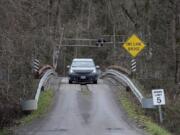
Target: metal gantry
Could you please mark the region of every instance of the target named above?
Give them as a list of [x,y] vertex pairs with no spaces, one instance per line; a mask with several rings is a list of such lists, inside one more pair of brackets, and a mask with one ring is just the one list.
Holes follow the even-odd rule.
[[[103,47],[108,46],[113,46],[114,50],[116,45],[114,44],[118,44],[120,45],[126,41],[124,40],[128,37],[125,35],[118,35],[112,34],[114,35],[108,35],[96,36],[100,38],[66,38],[66,37],[62,39],[62,41],[60,45],[58,43],[57,46],[62,47],[100,47],[105,46]],[[99,46],[98,42],[99,43],[101,43],[101,46]]]

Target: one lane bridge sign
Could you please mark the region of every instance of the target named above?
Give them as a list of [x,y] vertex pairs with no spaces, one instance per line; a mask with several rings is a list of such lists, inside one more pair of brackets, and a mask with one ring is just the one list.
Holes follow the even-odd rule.
[[161,105],[165,105],[165,99],[164,90],[162,89],[155,89],[153,90],[152,90],[153,104],[157,106]]
[[141,39],[139,38],[134,34],[123,44],[123,48],[134,58],[144,49],[145,45]]

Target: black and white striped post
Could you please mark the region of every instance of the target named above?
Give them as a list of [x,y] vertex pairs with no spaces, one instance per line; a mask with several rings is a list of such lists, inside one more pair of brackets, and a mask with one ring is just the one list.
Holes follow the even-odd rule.
[[136,72],[136,59],[132,59],[131,62],[131,69],[132,73]]
[[33,65],[32,69],[33,67],[33,72],[36,73],[39,71],[40,65],[40,61],[38,59],[34,59],[33,61]]

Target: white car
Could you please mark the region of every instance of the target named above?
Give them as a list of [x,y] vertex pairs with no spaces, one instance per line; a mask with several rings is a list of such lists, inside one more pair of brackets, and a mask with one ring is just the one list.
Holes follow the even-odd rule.
[[95,66],[93,59],[87,58],[77,58],[73,59],[71,66],[67,66],[69,69],[68,78],[69,76],[69,82],[70,84],[74,82],[80,83],[84,82],[82,83],[92,83],[97,84],[98,76],[97,70],[99,67],[100,66]]

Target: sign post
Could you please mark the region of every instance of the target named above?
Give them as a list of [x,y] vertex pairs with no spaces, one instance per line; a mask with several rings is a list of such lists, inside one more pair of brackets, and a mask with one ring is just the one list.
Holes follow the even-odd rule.
[[123,44],[123,48],[130,54],[132,58],[131,63],[131,70],[133,74],[135,73],[136,69],[136,61],[135,57],[137,57],[137,56],[145,47],[145,45],[141,39],[134,34]]
[[136,59],[132,59],[131,62],[131,71],[134,72],[136,71]]
[[33,62],[33,72],[38,72],[38,71],[40,67],[39,68],[40,62],[38,59],[34,59]]
[[159,113],[160,123],[163,123],[163,118],[161,105],[158,106]]
[[163,119],[162,110],[161,106],[164,105],[165,105],[165,100],[164,89],[154,89],[153,91],[152,89],[153,103],[155,106],[158,106],[159,113],[160,123],[163,123]]

